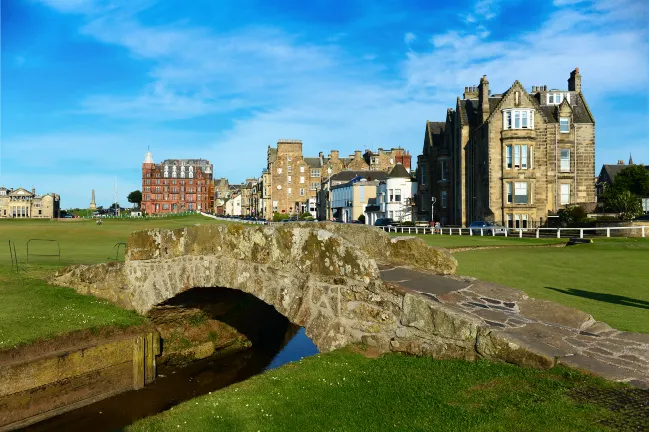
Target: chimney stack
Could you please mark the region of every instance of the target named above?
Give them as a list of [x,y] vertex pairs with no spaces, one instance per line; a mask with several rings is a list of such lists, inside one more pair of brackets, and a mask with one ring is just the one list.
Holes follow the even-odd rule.
[[482,123],[486,120],[490,113],[489,100],[488,102],[489,89],[488,85],[489,85],[486,75],[482,75],[484,76],[480,80],[480,84],[478,87],[478,96],[479,104],[481,108],[482,118]]
[[617,164],[619,165],[623,165],[625,164],[624,160],[618,160]]
[[570,91],[581,92],[581,75],[579,72],[579,68],[577,67],[572,71],[568,80],[568,90]]

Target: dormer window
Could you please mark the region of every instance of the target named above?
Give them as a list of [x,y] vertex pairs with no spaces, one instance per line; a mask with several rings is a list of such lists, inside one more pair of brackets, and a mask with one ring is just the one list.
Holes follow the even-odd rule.
[[558,105],[562,103],[565,97],[569,103],[570,101],[570,93],[552,92],[554,93],[548,93],[547,96],[547,104],[550,105]]
[[503,129],[534,129],[534,110],[530,109],[508,109],[503,111]]
[[561,117],[560,120],[560,132],[563,133],[569,133],[570,131],[570,119],[567,117]]

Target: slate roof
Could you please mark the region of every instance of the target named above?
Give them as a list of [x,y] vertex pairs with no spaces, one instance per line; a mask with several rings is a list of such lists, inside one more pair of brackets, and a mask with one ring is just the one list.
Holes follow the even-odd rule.
[[405,178],[412,179],[411,175],[410,175],[406,169],[402,164],[399,163],[395,165],[395,166],[390,172],[387,177],[390,178]]
[[[615,178],[622,170],[631,165],[619,164],[603,164],[602,168],[598,177],[598,183],[613,183]],[[649,165],[645,165],[645,167],[649,172]]]
[[277,157],[277,148],[270,148],[269,151],[269,158],[268,162],[270,163],[274,163],[276,161]]
[[358,176],[360,176],[368,180],[368,181],[373,180],[386,180],[388,175],[385,171],[342,171],[338,173],[331,176],[331,181],[343,182],[347,182]]
[[307,165],[312,168],[319,168],[323,166],[319,157],[305,157],[304,160]]

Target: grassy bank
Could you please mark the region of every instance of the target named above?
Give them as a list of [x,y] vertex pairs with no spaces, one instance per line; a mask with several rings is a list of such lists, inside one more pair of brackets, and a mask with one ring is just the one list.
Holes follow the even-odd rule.
[[[97,298],[78,294],[74,290],[50,285],[43,280],[61,267],[73,263],[93,264],[107,261],[115,256],[115,243],[125,242],[132,231],[154,228],[178,228],[200,223],[219,223],[218,221],[200,216],[187,216],[142,220],[105,220],[102,226],[98,226],[91,220],[70,219],[61,221],[33,220],[0,220],[0,237],[3,241],[0,263],[0,349],[7,348],[56,336],[77,330],[90,329],[109,326],[126,327],[143,323],[145,319],[133,312],[125,310]],[[32,257],[27,264],[26,249],[28,239],[49,239],[57,241],[61,249],[61,259],[49,257]],[[56,243],[32,241],[30,245],[30,253],[53,253],[57,250]],[[11,271],[10,257],[7,243],[9,239],[15,242],[20,269],[18,273]],[[118,257],[123,260],[123,247]]]
[[520,247],[567,242],[567,239],[527,239],[496,237],[441,236],[421,235],[429,245],[449,248],[480,246],[513,246],[517,247],[459,252],[454,254],[459,264],[457,273],[523,290],[532,297],[550,300],[582,310],[620,330],[649,333],[649,281],[646,268],[649,257],[649,239],[635,238],[608,238],[594,239],[594,243],[560,248]]
[[595,318],[622,330],[649,333],[649,279],[647,275],[647,264],[649,260],[649,239],[602,240],[589,244],[560,248],[529,248],[458,252],[455,256],[459,264],[458,273],[521,289],[532,297],[550,300],[588,312]]
[[340,350],[293,363],[217,392],[191,400],[159,415],[144,419],[127,428],[129,432],[183,430],[192,431],[224,430],[231,431],[451,431],[471,430],[476,431],[508,430],[525,431],[545,431],[608,430],[598,423],[614,415],[603,408],[589,404],[578,404],[566,394],[571,390],[584,387],[607,388],[614,385],[563,368],[541,371],[497,363],[480,362],[444,361],[390,354],[377,359],[370,359],[346,350]]

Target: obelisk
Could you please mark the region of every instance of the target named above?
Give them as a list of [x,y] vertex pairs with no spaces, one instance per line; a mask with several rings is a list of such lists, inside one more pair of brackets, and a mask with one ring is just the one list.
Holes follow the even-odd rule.
[[89,206],[89,210],[96,210],[97,208],[95,200],[95,191],[93,188],[92,193],[91,202]]

